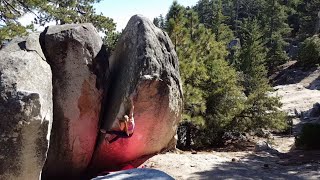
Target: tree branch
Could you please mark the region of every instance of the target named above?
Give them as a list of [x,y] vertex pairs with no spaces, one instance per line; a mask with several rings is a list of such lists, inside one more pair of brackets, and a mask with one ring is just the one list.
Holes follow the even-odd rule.
[[[5,6],[8,6],[13,10],[19,14],[21,16],[20,10],[19,12],[15,7],[5,0],[2,1],[7,5]],[[9,8],[8,7],[8,9],[9,9]]]
[[34,12],[23,2],[18,0],[19,3],[28,11],[33,14],[39,19],[40,17]]

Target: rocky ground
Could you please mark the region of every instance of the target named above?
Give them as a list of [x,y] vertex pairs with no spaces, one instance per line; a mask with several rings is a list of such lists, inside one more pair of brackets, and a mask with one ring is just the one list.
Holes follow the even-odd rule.
[[288,152],[292,146],[294,141],[294,137],[286,137],[274,136],[273,148],[280,151],[278,153],[274,153],[267,151],[220,152],[213,151],[209,152],[199,152],[195,154],[188,152],[172,153],[160,154],[150,159],[141,166],[144,167],[157,169],[165,172],[178,180],[191,179],[298,179],[320,179],[320,151],[311,151],[307,152],[301,151]]
[[282,96],[283,110],[287,112],[293,120],[293,136],[274,136],[269,139],[256,139],[255,142],[268,142],[269,146],[257,148],[253,151],[252,147],[249,151],[235,152],[219,152],[215,151],[194,153],[190,152],[180,152],[161,154],[155,156],[144,163],[141,167],[154,168],[165,172],[178,180],[191,179],[298,179],[320,179],[320,151],[300,151],[294,149],[294,136],[299,130],[303,123],[314,121],[319,122],[319,118],[309,117],[310,112],[313,108],[314,104],[320,101],[320,68],[305,71],[288,67],[295,63],[291,62],[286,68],[284,73],[279,73],[275,79],[275,91],[273,95]]

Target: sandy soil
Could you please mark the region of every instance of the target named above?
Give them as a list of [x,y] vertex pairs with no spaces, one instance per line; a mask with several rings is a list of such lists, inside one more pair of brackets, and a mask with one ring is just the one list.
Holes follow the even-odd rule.
[[[160,154],[150,159],[141,166],[142,167],[157,169],[165,172],[178,180],[193,179],[242,179],[298,179],[320,179],[320,152],[314,152],[309,155],[304,152],[299,152],[294,154],[288,153],[272,154],[265,152],[243,151],[245,152],[219,152],[214,151],[210,152],[199,152],[195,155],[190,152]],[[294,141],[292,137],[275,137],[274,143],[274,147],[283,152],[288,152]],[[306,160],[307,155],[310,159],[307,161],[302,161],[302,159]]]

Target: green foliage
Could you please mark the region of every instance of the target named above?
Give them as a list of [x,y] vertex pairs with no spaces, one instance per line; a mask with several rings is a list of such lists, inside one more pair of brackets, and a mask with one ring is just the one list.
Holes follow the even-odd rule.
[[7,21],[6,25],[0,25],[0,46],[4,40],[9,40],[13,37],[18,36],[22,36],[27,34],[28,33],[27,30],[33,30],[33,25],[30,25],[26,27],[22,26],[20,23],[8,22]]
[[[242,92],[242,89],[237,79],[237,73],[225,60],[227,53],[225,43],[216,41],[216,37],[211,28],[206,28],[206,26],[199,22],[199,18],[196,12],[192,9],[187,9],[174,2],[167,16],[168,23],[167,30],[174,43],[180,62],[180,72],[182,76],[185,100],[184,109],[184,120],[189,121],[203,128],[197,131],[206,134],[206,136],[198,136],[194,141],[201,144],[212,144],[216,142],[221,133],[231,126],[233,119],[242,109],[245,97]],[[205,139],[200,137],[206,137]]]
[[21,1],[13,0],[9,1],[5,0],[0,0],[0,43],[1,45],[4,40],[9,40],[13,37],[19,35],[25,35],[27,34],[27,30],[33,30],[33,25],[29,25],[26,27],[22,26],[17,20],[18,18],[22,17],[25,13],[29,11],[30,8],[33,8],[42,3],[38,0],[29,0]]
[[223,14],[225,1],[221,0],[200,0],[197,4],[193,9],[193,10],[199,14],[199,22],[205,25],[206,28],[211,29],[215,36],[216,40],[216,41],[220,41],[225,43],[229,43],[234,37],[233,31],[231,30],[229,26],[226,22],[228,21],[228,17]]
[[110,51],[114,50],[115,47],[117,42],[118,42],[118,38],[119,40],[121,33],[119,32],[111,31],[107,31],[106,30],[105,35],[103,38],[103,44],[106,45],[106,46]]
[[244,77],[243,82],[245,90],[245,93],[247,97],[246,106],[239,116],[238,123],[242,125],[241,129],[245,131],[254,129],[259,128],[263,128],[282,129],[286,128],[286,119],[284,113],[279,110],[281,103],[277,97],[272,97],[268,96],[268,92],[272,90],[270,85],[268,83],[267,75],[267,71],[265,66],[266,62],[266,52],[263,41],[262,34],[257,20],[245,20],[242,26],[243,36],[244,41],[239,57],[239,61],[238,70],[242,72]]
[[[239,104],[232,102],[239,100],[236,98],[241,91],[241,87],[237,84],[236,74],[235,70],[229,67],[225,59],[227,52],[224,44],[216,41],[211,29],[206,28],[203,24],[199,23],[199,18],[196,12],[191,9],[186,9],[174,1],[167,16],[168,23],[167,30],[174,43],[180,62],[180,71],[182,78],[185,98],[184,119],[188,120],[200,125],[209,127],[213,123],[207,120],[208,114],[212,115],[211,121],[217,121],[222,118],[229,119],[226,121],[231,121],[234,108],[227,107],[228,103],[235,105]],[[219,104],[226,106],[222,107],[215,107],[216,101],[211,101],[216,98],[219,98]],[[224,71],[221,75],[220,71]],[[225,91],[227,87],[229,91]],[[221,115],[216,115],[217,112]],[[232,93],[238,93],[236,95]]]
[[295,144],[297,148],[308,149],[308,150],[315,149],[320,149],[320,124],[314,124],[308,123],[303,125],[301,133],[296,139]]
[[300,36],[305,37],[310,37],[318,33],[319,33],[319,26],[320,24],[318,14],[320,11],[320,0],[305,0],[303,1],[301,0],[297,8],[299,14],[300,28],[301,26],[300,32]]
[[238,70],[244,73],[246,84],[245,86],[247,95],[252,93],[260,87],[266,88],[266,91],[270,90],[270,87],[268,85],[267,75],[267,71],[265,67],[266,63],[265,64],[266,58],[266,49],[264,46],[263,35],[261,31],[260,32],[260,27],[257,20],[245,20],[241,27],[241,36],[243,40],[242,47],[240,53],[238,62],[241,63],[236,66]]
[[105,34],[105,42],[109,45],[113,45],[116,41],[118,34],[114,32],[115,30],[115,24],[111,18],[106,17],[101,14],[96,14],[95,10],[91,4],[100,2],[100,0],[67,0],[63,1],[59,0],[26,0],[22,1],[16,0],[0,0],[0,42],[6,39],[10,39],[15,36],[20,35],[25,35],[29,31],[34,29],[32,25],[25,27],[18,22],[18,18],[22,17],[25,13],[31,13],[36,16],[33,22],[34,24],[45,25],[45,23],[54,21],[56,24],[75,23],[84,23],[89,22],[93,24],[100,32]]
[[209,67],[210,80],[207,84],[208,91],[208,95],[206,99],[207,103],[206,120],[206,125],[207,131],[211,136],[211,142],[215,142],[219,141],[221,137],[217,138],[218,136],[222,135],[223,132],[231,130],[235,130],[239,124],[235,122],[237,116],[244,110],[246,98],[243,92],[242,93],[242,88],[237,80],[237,74],[235,70],[229,66],[224,59],[216,59],[218,60],[211,61]]
[[[218,0],[200,0],[195,7],[185,8],[174,1],[166,17],[166,28],[175,46],[180,62],[180,69],[185,95],[184,120],[200,126],[197,132],[201,134],[192,140],[199,145],[216,145],[221,143],[223,134],[229,131],[243,132],[260,128],[283,129],[287,127],[285,114],[280,111],[281,103],[277,97],[269,97],[269,93],[272,89],[267,79],[268,70],[267,66],[271,60],[273,65],[287,58],[283,54],[284,42],[283,37],[286,33],[286,22],[280,23],[282,17],[263,15],[268,10],[266,1],[260,0],[260,4],[249,0],[240,0],[235,2],[239,4],[238,13],[234,12],[235,6],[226,9],[226,5],[236,1]],[[241,41],[241,46],[237,46],[232,56],[227,60],[228,53],[226,49],[227,45],[234,37],[235,31]],[[282,5],[274,3],[269,9],[280,8],[279,12],[283,12]],[[244,3],[252,3],[247,12],[242,9]],[[160,26],[160,20],[155,18],[154,22]],[[257,15],[258,19],[248,18]],[[263,21],[270,26],[261,25]],[[235,27],[234,31],[229,27]],[[186,137],[194,137],[190,135]]]
[[205,25],[205,26],[210,28],[213,23],[213,14],[214,12],[212,2],[213,4],[212,0],[199,0],[196,5],[193,9],[198,13],[199,17],[199,22]]
[[284,41],[284,37],[288,36],[290,30],[289,26],[287,22],[287,7],[284,5],[280,3],[284,2],[280,0],[272,0],[271,3],[267,4],[265,9],[264,11],[267,16],[264,19],[262,24],[266,25],[265,27],[266,31],[265,36],[267,44],[268,49],[266,59],[267,67],[271,70],[275,69],[278,66],[285,63],[288,59],[288,56],[284,50],[284,47],[288,44]]
[[301,48],[299,52],[299,58],[298,58],[300,63],[305,66],[313,66],[317,64],[320,64],[320,39],[318,35],[315,35],[315,36],[308,38],[302,43]]
[[260,30],[263,34],[263,37],[266,43],[264,46],[267,47],[267,59],[266,64],[269,70],[273,70],[278,66],[284,63],[289,59],[284,49],[287,44],[284,39],[289,34],[290,30],[287,21],[288,9],[282,0],[273,0],[269,1],[263,0],[200,0],[193,9],[199,14],[199,20],[208,28],[212,29],[216,37],[216,40],[228,43],[235,38],[234,35],[240,37],[241,30],[239,28],[242,23],[246,19],[256,18],[260,26]]
[[201,52],[197,51],[197,46],[203,45],[204,41],[200,35],[205,33],[205,30],[203,26],[199,26],[198,28],[194,28],[196,22],[191,26],[190,20],[191,21],[195,19],[188,19],[188,14],[186,9],[180,5],[178,3],[174,2],[169,11],[166,17],[167,19],[167,30],[175,46],[177,54],[180,59],[180,71],[183,83],[185,103],[184,106],[185,112],[183,116],[185,120],[190,120],[196,124],[202,125],[204,124],[204,120],[203,116],[205,112],[206,108],[205,103],[205,92],[202,90],[203,80],[209,78],[206,73],[206,68],[203,60],[199,57]]
[[162,29],[165,29],[166,27],[165,20],[163,16],[162,17],[162,13],[159,17],[154,18],[153,23],[158,27]]

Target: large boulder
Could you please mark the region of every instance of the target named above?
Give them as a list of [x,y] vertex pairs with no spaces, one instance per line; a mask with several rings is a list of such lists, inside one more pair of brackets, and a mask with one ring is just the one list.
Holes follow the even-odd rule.
[[118,170],[129,164],[136,166],[140,165],[146,158],[168,148],[173,148],[175,144],[175,136],[178,123],[181,118],[182,104],[182,90],[177,56],[173,46],[167,34],[155,26],[147,19],[138,15],[134,15],[130,20],[123,32],[118,42],[114,52],[110,59],[111,75],[111,84],[107,97],[106,110],[102,128],[107,131],[117,126],[118,120],[129,113],[130,109],[134,106],[134,117],[136,125],[135,131],[131,137],[115,137],[116,141],[108,142],[104,139],[105,134],[101,133],[93,158],[91,166],[91,171],[114,170]]
[[108,65],[106,52],[101,39],[95,28],[90,24],[69,24],[67,25],[49,26],[42,34],[42,44],[45,54],[52,69],[53,77],[53,87],[54,119],[49,152],[44,171],[44,179],[71,178],[77,179],[85,170],[90,162],[95,145],[99,127],[99,119],[103,94],[103,89],[104,79],[107,79],[108,73],[107,69]]
[[52,76],[50,67],[45,60],[39,41],[39,34],[30,34],[29,36],[15,39],[8,44],[0,51],[0,179],[39,179],[45,161],[49,143],[50,131],[52,123]]

